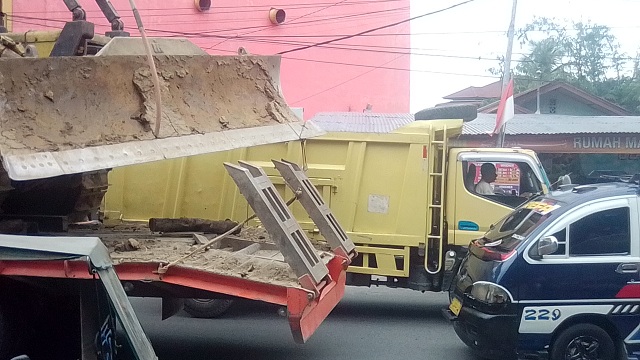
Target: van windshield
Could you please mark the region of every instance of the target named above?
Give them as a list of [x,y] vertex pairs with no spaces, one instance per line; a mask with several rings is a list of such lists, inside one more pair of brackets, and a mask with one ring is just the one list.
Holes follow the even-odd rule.
[[508,252],[516,248],[519,244],[551,215],[551,212],[560,206],[556,203],[546,202],[530,202],[515,210],[492,227],[477,244],[480,246],[491,247],[495,250],[500,250]]

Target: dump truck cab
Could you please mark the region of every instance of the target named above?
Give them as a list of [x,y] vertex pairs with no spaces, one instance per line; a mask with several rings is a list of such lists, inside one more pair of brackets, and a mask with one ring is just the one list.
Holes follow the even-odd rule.
[[[449,243],[464,246],[468,245],[470,241],[482,235],[496,219],[496,215],[507,212],[525,202],[535,195],[547,193],[550,187],[549,181],[535,152],[524,149],[488,149],[452,148],[448,155],[449,170],[447,192],[447,203],[446,217],[448,221],[448,231]],[[481,168],[485,163],[490,163],[496,168],[497,177],[493,185],[493,194],[480,194],[475,189],[481,178]]]
[[[358,247],[359,257],[351,264],[348,283],[359,285],[379,284],[395,287],[406,287],[422,291],[438,291],[446,288],[470,241],[489,229],[492,223],[532,197],[549,192],[550,184],[541,163],[533,151],[519,148],[453,148],[448,143],[461,133],[464,121],[460,119],[439,119],[411,121],[388,132],[381,132],[379,126],[359,122],[352,124],[337,124],[320,119],[315,123],[329,134],[318,139],[326,142],[317,149],[338,148],[348,142],[350,147],[343,179],[359,179],[357,185],[343,181],[344,190],[331,193],[332,208],[343,225],[353,232],[349,234]],[[491,182],[492,194],[480,194],[476,188],[482,177],[481,169],[485,163],[496,169],[496,180]],[[316,158],[308,163],[310,170],[317,161],[334,161],[343,157],[332,159]],[[344,206],[353,196],[358,193],[355,207]],[[361,171],[356,177],[350,171]],[[355,211],[355,216],[348,215],[348,211]],[[309,140],[308,145],[317,141]]]

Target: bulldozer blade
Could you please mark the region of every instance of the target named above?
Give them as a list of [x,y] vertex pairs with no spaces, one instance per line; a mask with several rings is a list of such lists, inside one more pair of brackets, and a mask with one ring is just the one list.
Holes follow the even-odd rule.
[[279,56],[261,56],[159,55],[154,56],[160,81],[162,114],[159,134],[154,134],[156,107],[152,77],[145,57],[137,55],[112,55],[108,56],[0,59],[0,151],[4,168],[12,180],[28,180],[97,170],[146,162],[306,138],[321,135],[322,131],[311,123],[300,121],[284,101],[279,88]]

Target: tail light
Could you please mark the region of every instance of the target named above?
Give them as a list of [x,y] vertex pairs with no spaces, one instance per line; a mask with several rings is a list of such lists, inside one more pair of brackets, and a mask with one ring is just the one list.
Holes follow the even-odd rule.
[[478,240],[472,241],[471,252],[472,254],[482,260],[487,261],[494,261],[503,262],[507,260],[516,254],[516,250],[514,249],[507,251],[497,248],[484,246],[479,244]]

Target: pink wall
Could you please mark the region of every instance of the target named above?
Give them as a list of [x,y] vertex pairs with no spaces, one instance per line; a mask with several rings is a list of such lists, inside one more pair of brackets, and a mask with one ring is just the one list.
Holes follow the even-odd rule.
[[[348,0],[340,2],[336,0],[277,0],[273,2],[241,0],[213,0],[211,11],[200,13],[195,9],[193,0],[138,0],[137,4],[148,32],[154,36],[186,36],[212,54],[234,54],[241,45],[251,53],[267,55],[359,32],[409,18],[409,0]],[[409,112],[409,77],[410,57],[407,53],[410,46],[409,22],[372,33],[379,36],[361,36],[320,47],[316,47],[283,55],[281,74],[283,92],[291,107],[304,107],[306,119],[320,111],[361,111],[370,103],[374,112]],[[13,31],[25,31],[30,29],[61,28],[70,17],[62,0],[13,0]],[[111,29],[92,0],[79,0],[88,13],[88,19],[96,23],[96,32],[101,33]],[[127,0],[111,0],[124,20],[126,29],[136,36],[138,32]],[[273,6],[286,10],[286,22],[280,26],[272,25],[268,19],[268,11]]]

